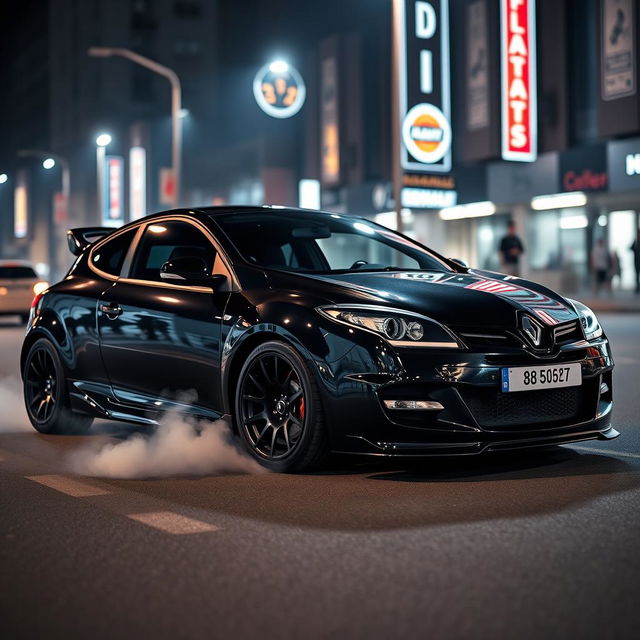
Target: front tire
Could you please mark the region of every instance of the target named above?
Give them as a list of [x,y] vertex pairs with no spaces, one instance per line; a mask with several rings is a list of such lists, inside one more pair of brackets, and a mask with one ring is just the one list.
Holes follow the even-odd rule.
[[41,433],[52,434],[78,434],[86,432],[94,421],[92,417],[72,412],[70,408],[63,367],[56,350],[52,343],[45,338],[39,338],[30,348],[25,361],[23,376],[24,399],[28,417],[33,427]]
[[250,353],[239,374],[235,392],[235,419],[238,432],[249,454],[269,470],[279,472],[300,472],[318,466],[328,453],[328,442],[319,390],[312,372],[298,352],[287,344],[277,341],[270,341],[259,346]]

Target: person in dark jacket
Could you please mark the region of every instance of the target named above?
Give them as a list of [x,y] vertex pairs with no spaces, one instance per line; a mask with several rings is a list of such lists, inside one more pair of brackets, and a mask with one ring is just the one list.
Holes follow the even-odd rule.
[[507,229],[507,234],[502,238],[499,246],[500,260],[503,272],[515,276],[520,276],[520,256],[525,252],[524,245],[516,233],[515,222],[509,221]]

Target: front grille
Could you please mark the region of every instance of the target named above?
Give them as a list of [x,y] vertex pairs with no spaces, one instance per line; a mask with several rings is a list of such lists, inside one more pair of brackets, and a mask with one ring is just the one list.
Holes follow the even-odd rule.
[[583,340],[584,338],[581,328],[577,321],[566,323],[555,327],[553,331],[554,341],[555,345],[561,345]]
[[522,343],[512,334],[504,330],[492,327],[485,329],[481,327],[469,327],[451,326],[450,328],[459,335],[465,345],[470,348],[478,348],[482,349],[491,348],[506,348],[519,347]]
[[568,387],[560,389],[528,391],[504,393],[494,388],[481,389],[477,388],[462,389],[461,394],[469,409],[480,426],[490,428],[500,428],[525,425],[553,426],[577,418],[583,409],[584,387]]

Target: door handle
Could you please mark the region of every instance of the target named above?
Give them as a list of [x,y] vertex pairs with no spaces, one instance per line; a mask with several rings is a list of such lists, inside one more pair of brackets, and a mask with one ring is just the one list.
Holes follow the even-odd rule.
[[102,303],[99,308],[102,313],[107,316],[110,320],[114,320],[123,313],[122,308],[118,305],[113,303],[108,305]]

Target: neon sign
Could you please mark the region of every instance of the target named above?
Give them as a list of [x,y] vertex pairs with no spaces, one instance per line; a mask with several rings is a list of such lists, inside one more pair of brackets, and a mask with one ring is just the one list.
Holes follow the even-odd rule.
[[401,153],[401,165],[404,170],[426,172],[448,172],[451,168],[451,146],[452,138],[451,125],[448,0],[399,0],[401,25],[399,46],[400,110],[402,138]]
[[501,59],[502,81],[502,158],[506,160],[530,162],[535,161],[537,154],[537,96],[536,71],[535,0],[501,0]]

